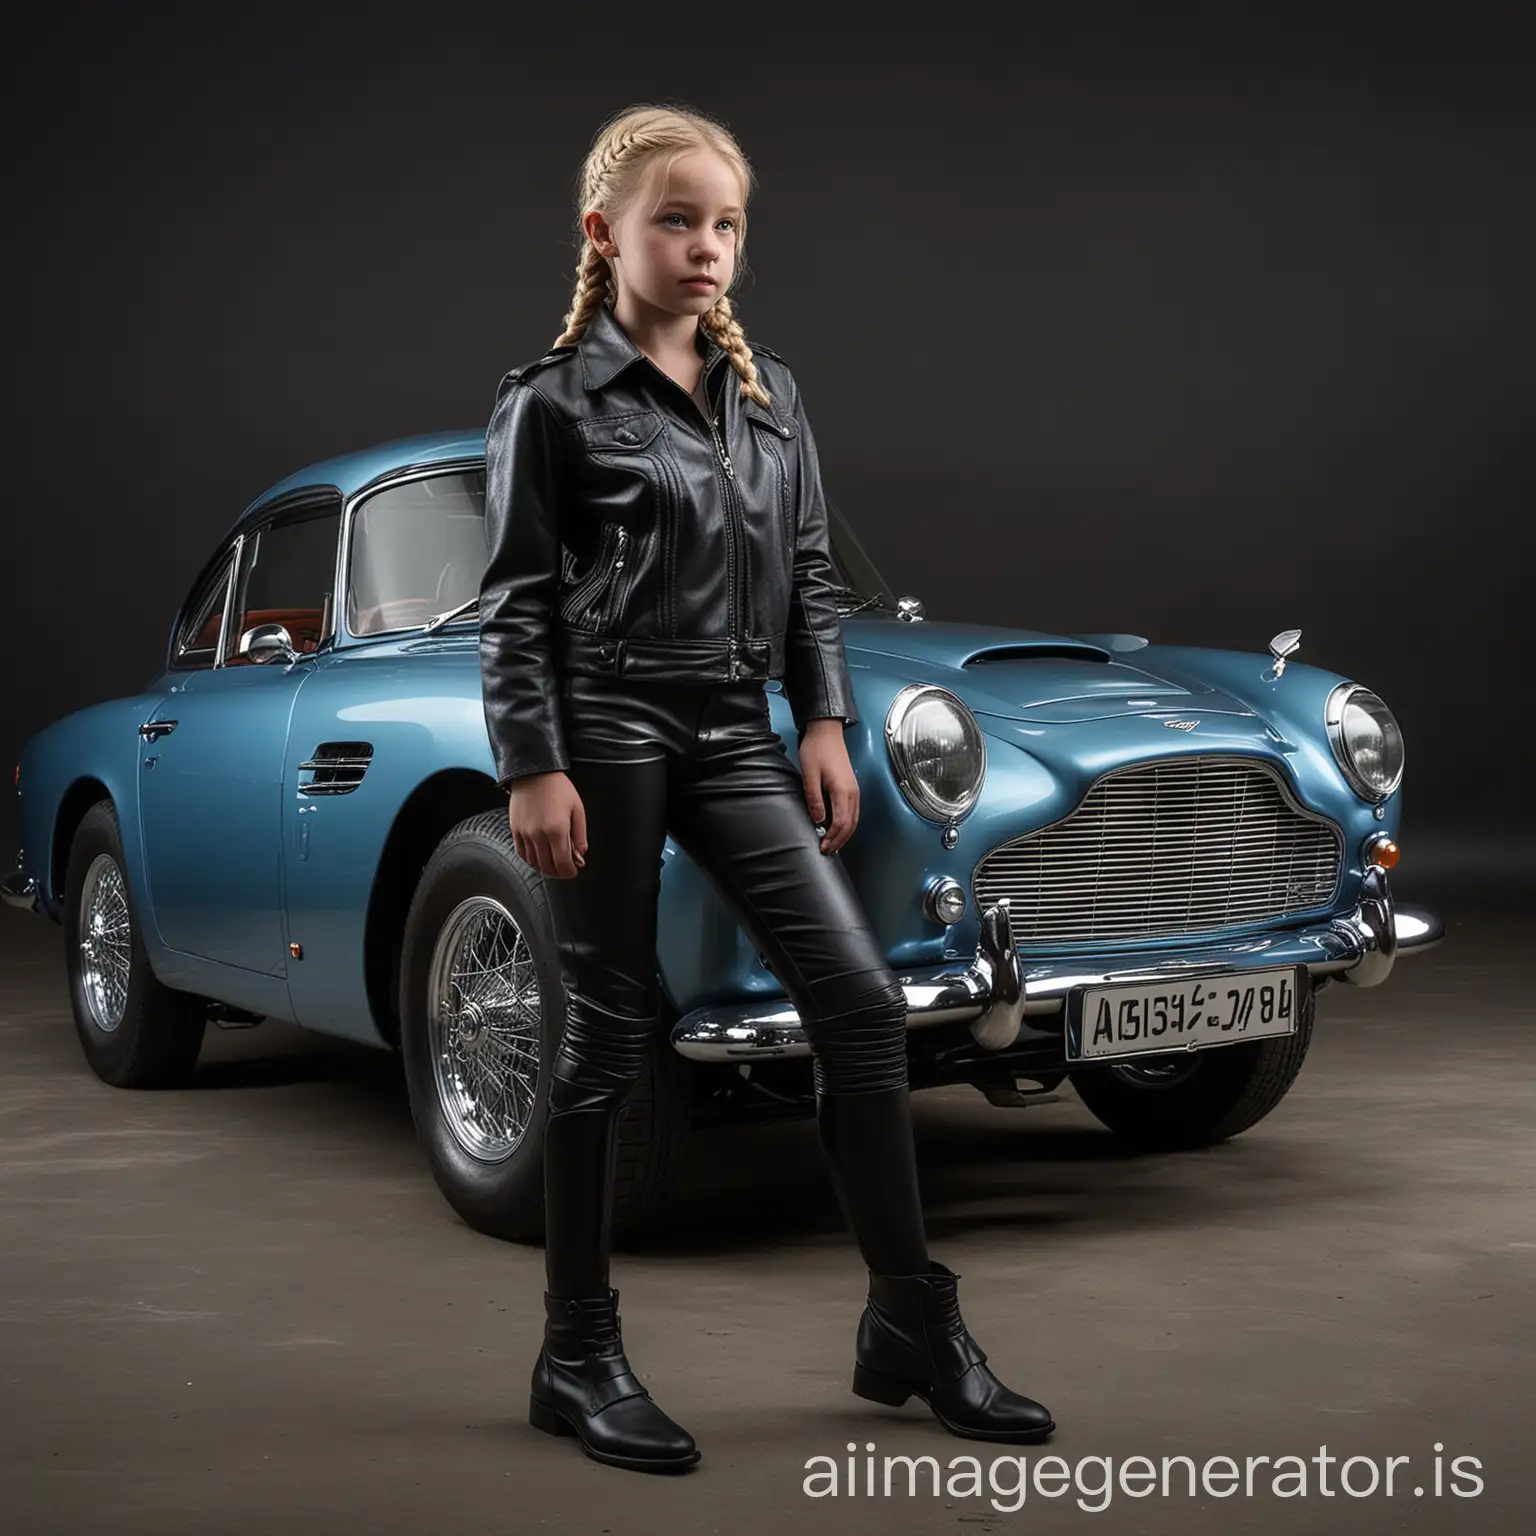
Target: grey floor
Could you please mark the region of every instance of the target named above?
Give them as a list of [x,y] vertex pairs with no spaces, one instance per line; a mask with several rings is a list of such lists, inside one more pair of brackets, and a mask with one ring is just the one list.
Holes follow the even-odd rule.
[[[1295,1090],[1266,1123],[1206,1153],[1125,1158],[1070,1093],[1057,1105],[997,1110],[966,1088],[914,1099],[932,1250],[958,1271],[966,1319],[1001,1378],[1049,1403],[1061,1427],[1049,1447],[998,1447],[948,1437],[915,1400],[897,1411],[856,1400],[847,1387],[863,1274],[838,1218],[811,1125],[726,1130],[700,1141],[678,1196],[678,1233],[614,1261],[630,1357],[659,1402],[697,1434],[705,1459],[690,1476],[658,1479],[601,1467],[526,1423],[527,1375],[541,1336],[542,1251],[481,1238],[458,1223],[423,1169],[394,1063],[277,1027],[210,1035],[195,1087],[161,1094],[111,1090],[88,1073],[69,1024],[58,928],[0,909],[0,1532],[512,1532],[993,1530],[1023,1520],[1042,1530],[1439,1532],[1529,1529],[1536,1391],[1536,1187],[1532,919],[1517,908],[1461,905],[1439,949],[1403,962],[1384,988],[1326,990],[1314,1047]],[[1259,1462],[1253,1493],[1100,1493],[1102,1458],[1179,1456],[1305,1458],[1306,1495],[1279,1498]],[[801,1489],[809,1457],[847,1458],[850,1441],[863,1456],[977,1457],[980,1485],[921,1492],[811,1498]],[[1070,1477],[1061,1497],[1008,1494],[1007,1459],[1062,1456]],[[1344,1459],[1398,1457],[1394,1493],[1351,1497],[1338,1484]],[[1475,1456],[1481,1492],[1456,1498],[1451,1462]]]

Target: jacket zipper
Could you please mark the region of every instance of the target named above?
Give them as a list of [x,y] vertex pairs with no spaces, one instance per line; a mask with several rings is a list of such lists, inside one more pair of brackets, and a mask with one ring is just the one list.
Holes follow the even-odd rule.
[[734,467],[711,418],[709,425],[718,458],[725,471],[726,479],[724,483],[727,524],[736,545],[732,576],[734,621],[729,625],[729,674],[733,679],[737,674],[736,642],[742,629],[746,602],[744,521],[737,501]]
[[600,628],[603,633],[609,633],[617,618],[617,611],[621,600],[620,596],[624,586],[624,579],[618,575],[625,565],[625,554],[628,538],[628,529],[622,525],[618,528],[615,555],[609,568],[610,574],[615,578],[609,593],[605,611],[600,622]]
[[712,419],[676,380],[657,367],[657,372],[682,394],[686,395],[694,411],[707,423],[719,466],[725,471],[725,479],[717,478],[726,510],[728,601],[728,675],[734,681],[739,675],[738,647],[741,616],[745,609],[746,598],[744,577],[745,541],[744,521],[736,499],[734,467]]
[[[609,531],[615,525],[605,527],[598,558],[593,569],[568,598],[564,607],[564,614],[570,622],[578,622],[582,614],[597,598],[617,567],[608,552],[609,545],[613,542],[609,537]],[[619,524],[616,528],[618,565],[622,565],[622,555],[628,531]]]

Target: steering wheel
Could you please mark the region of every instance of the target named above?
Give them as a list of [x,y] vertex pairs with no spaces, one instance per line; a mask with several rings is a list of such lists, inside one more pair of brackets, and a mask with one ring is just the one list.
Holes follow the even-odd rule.
[[354,634],[369,635],[396,629],[407,628],[425,621],[441,610],[435,599],[422,597],[404,597],[390,600],[370,608],[350,604],[349,626]]

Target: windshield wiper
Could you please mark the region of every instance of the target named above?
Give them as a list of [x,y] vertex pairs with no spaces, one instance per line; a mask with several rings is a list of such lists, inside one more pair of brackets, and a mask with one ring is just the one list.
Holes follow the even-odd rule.
[[478,606],[480,599],[478,594],[459,605],[429,619],[422,627],[422,634],[431,633],[461,615]]
[[[877,593],[859,601],[851,608],[845,611],[843,617],[874,605],[884,606],[883,598]],[[832,595],[836,598],[842,596],[859,598],[860,594],[854,589],[845,585],[834,584],[831,588]]]

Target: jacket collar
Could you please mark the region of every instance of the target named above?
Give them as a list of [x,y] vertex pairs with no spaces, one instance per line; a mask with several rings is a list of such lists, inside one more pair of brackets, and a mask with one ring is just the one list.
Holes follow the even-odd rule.
[[[581,358],[584,389],[590,391],[603,388],[626,367],[645,357],[616,319],[610,307],[605,303],[599,305],[597,312],[575,345]],[[701,326],[697,331],[696,346],[704,360],[706,372],[725,351]]]

